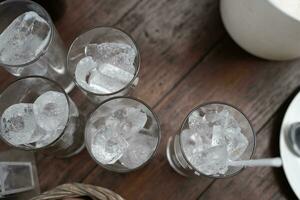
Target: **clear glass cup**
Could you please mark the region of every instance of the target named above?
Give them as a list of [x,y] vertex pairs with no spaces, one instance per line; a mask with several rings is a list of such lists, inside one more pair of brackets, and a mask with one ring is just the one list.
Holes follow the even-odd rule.
[[[1,132],[0,136],[2,140],[10,146],[25,150],[31,150],[44,152],[46,154],[53,155],[57,157],[69,157],[78,153],[84,148],[84,137],[83,133],[84,121],[83,117],[79,113],[75,104],[60,86],[55,82],[44,77],[36,76],[32,76],[30,77],[23,77],[10,84],[0,95],[0,106],[1,120],[0,127]],[[20,105],[20,104],[33,106],[37,105],[37,99],[49,92],[60,94],[60,101],[56,97],[50,100],[51,96],[47,96],[46,104],[44,104],[43,110],[37,115],[34,107],[28,107],[26,113],[31,113],[27,119],[28,114],[22,114],[22,109],[14,110],[12,117],[6,117],[10,115],[4,114],[13,106]],[[24,142],[25,138],[32,137],[34,131],[34,137],[43,134],[49,136],[49,132],[45,132],[45,126],[48,127],[47,124],[54,123],[60,124],[60,118],[56,121],[52,122],[53,117],[52,114],[55,116],[64,115],[64,123],[58,127],[58,125],[54,124],[52,128],[54,136],[48,137],[41,137],[34,142]],[[67,106],[66,110],[61,112],[55,109],[62,99]],[[19,140],[17,143],[10,138],[12,134],[18,134]],[[17,119],[20,115],[22,119]],[[9,135],[5,133],[10,132]]]
[[[114,97],[111,99],[107,100],[100,104],[98,108],[92,113],[87,121],[85,129],[85,141],[87,150],[91,156],[99,165],[108,170],[121,173],[131,172],[131,171],[136,170],[146,165],[155,154],[158,148],[160,142],[161,134],[160,124],[156,114],[152,111],[150,107],[140,100],[130,97]],[[133,108],[139,110],[137,115],[132,118],[127,116],[134,116],[128,112],[127,112],[125,122],[122,120],[116,122],[115,119],[121,117],[124,110],[129,110]],[[113,154],[106,154],[105,159],[107,155],[114,158],[113,163],[104,162],[98,158],[99,153],[104,152],[104,148],[106,153],[112,150]],[[101,145],[100,147],[96,148],[92,145]],[[101,138],[101,144],[98,139],[99,135]],[[115,146],[108,146],[112,144],[118,144]],[[132,128],[139,126],[139,129]],[[121,127],[121,131],[117,128]],[[103,140],[102,135],[105,139]]]
[[229,111],[229,112],[234,118],[240,127],[241,131],[248,141],[248,145],[244,152],[240,155],[239,159],[243,160],[247,160],[251,158],[254,152],[255,147],[256,137],[250,122],[244,114],[236,108],[230,105],[224,103],[212,102],[195,107],[187,116],[183,122],[179,133],[169,138],[166,151],[168,161],[170,165],[175,171],[181,175],[188,177],[193,177],[204,176],[212,178],[224,178],[232,176],[237,174],[244,168],[237,166],[228,166],[228,170],[223,174],[214,174],[208,175],[202,172],[193,165],[188,158],[184,150],[182,139],[183,131],[191,128],[189,124],[189,119],[192,114],[196,112],[200,113],[201,117],[206,117],[206,114],[212,112],[219,112],[225,109]]
[[[73,83],[72,78],[68,74],[66,68],[66,55],[67,55],[65,47],[50,17],[45,9],[35,2],[27,0],[8,0],[0,3],[0,33],[2,34],[16,18],[28,12],[32,11],[39,15],[49,26],[49,36],[44,40],[35,41],[34,46],[27,46],[27,52],[36,52],[26,59],[16,61],[16,59],[6,59],[13,55],[5,55],[0,52],[0,65],[13,75],[19,77],[30,76],[34,75],[47,77],[50,79],[54,80],[64,88],[66,92],[70,92],[74,88],[75,84]],[[35,21],[35,22],[29,25],[33,32],[43,26]],[[19,41],[29,44],[25,42],[29,37],[28,36]]]
[[[135,88],[138,83],[138,74],[140,66],[140,58],[139,51],[137,45],[131,36],[123,31],[119,29],[111,27],[97,27],[83,33],[76,38],[71,45],[67,57],[67,66],[68,70],[77,86],[85,93],[89,99],[95,103],[100,103],[103,101],[112,97],[119,96],[129,95],[131,91]],[[135,52],[135,56],[133,64],[134,68],[134,72],[131,80],[118,90],[113,92],[106,93],[95,91],[90,90],[80,84],[80,81],[76,79],[76,69],[78,64],[83,58],[87,57],[87,46],[94,44],[102,44],[104,43],[113,43],[129,45]],[[87,79],[89,78],[85,77]]]

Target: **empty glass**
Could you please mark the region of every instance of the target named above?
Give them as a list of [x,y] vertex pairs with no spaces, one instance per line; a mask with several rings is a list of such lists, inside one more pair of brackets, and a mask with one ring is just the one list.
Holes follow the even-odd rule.
[[73,42],[69,50],[67,58],[67,66],[68,70],[78,87],[95,103],[99,103],[111,97],[128,95],[133,88],[138,84],[138,74],[140,63],[140,58],[137,46],[133,39],[126,33],[118,29],[110,27],[96,27],[78,36]]
[[222,178],[234,175],[241,171],[242,166],[231,166],[229,162],[239,160],[246,160],[250,159],[254,151],[255,145],[255,134],[249,121],[243,113],[237,109],[229,105],[222,103],[208,103],[197,107],[192,110],[185,119],[182,125],[180,132],[173,137],[170,136],[167,147],[167,157],[170,165],[175,171],[184,176],[196,177],[202,175],[214,178]]
[[135,170],[145,165],[154,155],[159,145],[161,132],[158,119],[153,111],[143,102],[137,99],[129,97],[115,97],[103,102],[90,116],[87,122],[85,130],[85,140],[88,151],[94,160],[100,165],[106,169],[117,172],[127,172]]
[[33,190],[35,186],[34,183],[34,177],[33,173],[32,164],[29,162],[0,162],[0,185],[1,187],[0,196],[2,196],[23,192]]
[[66,68],[66,52],[65,47],[48,14],[41,6],[34,2],[26,0],[9,0],[0,3],[0,66],[4,67],[10,73],[17,77],[35,75],[44,76],[56,81],[58,83],[68,92],[72,90],[75,84],[73,83],[72,79],[68,74]]
[[[1,188],[0,199],[4,198],[6,200],[21,200],[30,199],[40,194],[40,188],[39,184],[37,168],[35,160],[35,156],[34,152],[26,151],[8,147],[9,150],[0,150],[0,170]],[[7,149],[3,144],[1,146]],[[15,193],[17,194],[10,194]]]
[[84,121],[80,115],[75,104],[58,84],[51,80],[43,77],[33,76],[19,79],[9,85],[0,95],[1,131],[1,139],[11,146],[26,150],[41,150],[46,153],[60,157],[69,157],[79,152],[84,148],[83,127]]

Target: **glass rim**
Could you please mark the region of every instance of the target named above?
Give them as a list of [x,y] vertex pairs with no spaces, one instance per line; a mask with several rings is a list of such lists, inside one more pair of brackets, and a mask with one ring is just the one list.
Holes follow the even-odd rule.
[[[96,26],[83,31],[81,31],[78,35],[73,41],[70,46],[68,50],[67,57],[67,70],[68,74],[72,77],[75,84],[81,89],[89,94],[91,94],[97,96],[107,96],[114,95],[123,91],[128,88],[132,86],[134,81],[135,81],[138,76],[140,69],[140,64],[141,60],[140,55],[140,51],[136,41],[133,38],[130,34],[123,30],[122,29],[111,26]],[[70,70],[69,63],[69,57],[71,50],[75,43],[79,38],[81,36],[91,31],[95,30],[98,29],[110,29],[118,31],[123,34],[127,36],[132,42],[134,45],[137,51],[137,55],[136,55],[138,63],[136,68],[135,66],[135,71],[134,76],[131,80],[131,81],[126,84],[125,86],[118,90],[114,92],[110,93],[98,93],[90,91],[84,88],[79,84],[74,76],[74,72],[73,74]]]
[[30,65],[34,63],[38,60],[44,55],[46,54],[51,43],[53,42],[54,38],[54,26],[51,18],[47,11],[39,4],[33,1],[29,0],[6,0],[2,2],[1,1],[0,6],[1,6],[12,3],[17,2],[29,3],[33,4],[41,9],[41,10],[45,15],[47,19],[45,19],[43,16],[42,18],[47,21],[50,27],[50,37],[44,49],[32,60],[28,62],[16,65],[7,64],[3,63],[0,60],[0,65],[3,65],[3,67],[18,68],[25,68]]
[[[120,173],[126,173],[138,170],[142,168],[150,162],[158,152],[159,146],[161,142],[161,128],[160,121],[157,115],[148,104],[147,104],[143,101],[137,98],[128,96],[127,97],[123,96],[118,96],[106,100],[102,102],[101,103],[93,112],[89,114],[84,132],[85,139],[84,140],[86,148],[89,154],[96,163],[105,169],[109,171]],[[137,167],[132,169],[116,170],[109,167],[109,165],[105,165],[98,161],[94,156],[88,144],[87,143],[87,134],[86,130],[89,120],[96,110],[98,110],[101,106],[110,101],[114,100],[116,99],[128,99],[133,100],[145,106],[152,114],[157,124],[158,130],[158,136],[157,138],[158,140],[154,150],[151,154],[151,155],[144,163]]]
[[256,135],[254,131],[253,127],[250,121],[247,117],[241,110],[234,106],[228,103],[216,101],[214,101],[210,102],[204,103],[194,107],[187,115],[184,119],[184,120],[180,128],[180,133],[178,134],[179,138],[179,143],[182,154],[185,160],[188,164],[190,166],[197,172],[201,175],[202,175],[209,178],[223,179],[224,178],[232,177],[240,173],[246,167],[240,167],[242,168],[231,174],[215,176],[213,175],[207,175],[202,172],[194,167],[194,165],[188,160],[183,148],[181,140],[181,135],[183,131],[184,126],[192,113],[202,107],[209,105],[216,104],[228,106],[232,108],[242,114],[247,121],[250,127],[252,133],[253,139],[253,148],[251,149],[251,153],[249,158],[250,160],[253,156],[255,151],[256,145]]
[[[71,112],[70,108],[70,104],[69,97],[65,91],[59,84],[52,80],[46,77],[40,76],[26,76],[17,79],[8,84],[4,90],[0,93],[0,96],[10,87],[20,81],[31,78],[38,79],[42,79],[47,81],[50,82],[55,85],[55,87],[59,88],[65,96],[67,100],[68,104],[68,111],[69,111],[68,115],[68,119],[64,128],[57,138],[50,143],[44,146],[35,148],[28,148],[20,146],[15,145],[9,142],[5,139],[3,137],[1,133],[0,135],[0,139],[8,145],[13,147],[16,148],[28,151],[36,151],[46,149],[50,146],[54,144],[63,136],[65,131],[67,127],[70,122],[70,112]],[[2,118],[2,113],[1,116]]]

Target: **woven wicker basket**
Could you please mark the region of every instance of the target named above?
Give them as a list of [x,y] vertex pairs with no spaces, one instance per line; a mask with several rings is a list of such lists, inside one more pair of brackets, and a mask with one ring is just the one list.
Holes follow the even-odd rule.
[[[125,200],[124,198],[110,190],[100,187],[91,185],[75,183],[71,183],[73,184],[65,184],[57,187],[38,196],[31,199],[32,200],[76,200],[83,199],[102,200]],[[90,197],[88,198],[83,198],[85,197]]]

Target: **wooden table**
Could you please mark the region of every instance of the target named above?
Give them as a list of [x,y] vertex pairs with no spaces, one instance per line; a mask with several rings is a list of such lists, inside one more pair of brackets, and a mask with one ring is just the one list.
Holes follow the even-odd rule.
[[[60,184],[71,182],[82,182],[106,187],[118,193],[127,199],[148,200],[233,199],[296,199],[286,180],[282,169],[260,168],[252,168],[246,169],[236,176],[231,178],[220,180],[215,180],[202,177],[197,179],[187,179],[174,172],[168,164],[165,153],[166,143],[169,136],[176,134],[184,118],[193,107],[202,103],[212,101],[220,101],[229,103],[241,109],[248,117],[252,123],[257,135],[257,145],[255,158],[279,156],[279,130],[282,118],[288,104],[298,90],[300,75],[300,60],[285,62],[272,62],[253,57],[240,48],[233,42],[225,31],[220,18],[218,0],[100,0],[66,0],[67,8],[63,17],[56,22],[56,26],[67,46],[81,32],[95,26],[116,26],[130,33],[137,42],[140,48],[142,58],[140,76],[140,82],[135,92],[135,96],[143,100],[153,107],[160,119],[162,127],[162,140],[158,153],[149,165],[135,172],[127,174],[116,174],[103,169],[94,162],[85,150],[76,156],[65,160],[42,156],[37,156],[40,182],[42,191],[50,189]],[[1,69],[0,78],[1,90],[13,78]],[[84,103],[81,94],[76,90],[71,94],[78,104]]]

